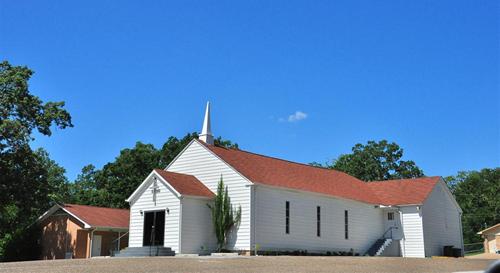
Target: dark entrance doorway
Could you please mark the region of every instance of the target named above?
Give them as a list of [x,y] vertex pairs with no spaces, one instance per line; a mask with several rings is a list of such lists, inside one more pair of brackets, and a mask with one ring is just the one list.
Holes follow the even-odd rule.
[[164,210],[160,211],[153,211],[144,213],[144,225],[143,242],[143,246],[163,246],[164,242],[165,217],[165,211]]

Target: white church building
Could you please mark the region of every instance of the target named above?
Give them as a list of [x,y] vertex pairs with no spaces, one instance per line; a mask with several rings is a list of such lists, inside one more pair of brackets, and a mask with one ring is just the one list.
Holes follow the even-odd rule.
[[255,251],[289,251],[306,250],[310,253],[320,253],[340,251],[353,251],[362,255],[417,257],[426,257],[443,254],[443,247],[449,245],[463,249],[461,218],[462,211],[441,177],[430,177],[366,183],[340,171],[321,168],[240,150],[215,146],[210,123],[210,107],[208,103],[201,135],[198,140],[192,140],[166,168],[153,170],[127,200],[130,206],[129,249],[154,245],[169,248],[177,254],[202,254],[212,252],[216,249],[216,239],[212,227],[211,212],[207,205],[214,197],[219,181],[222,176],[234,206],[241,206],[241,222],[231,233],[227,248],[236,252],[251,253]]

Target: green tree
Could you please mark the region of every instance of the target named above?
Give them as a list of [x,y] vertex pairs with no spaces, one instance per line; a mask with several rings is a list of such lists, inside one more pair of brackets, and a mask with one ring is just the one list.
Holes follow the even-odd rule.
[[47,171],[43,169],[43,164],[39,156],[30,150],[22,150],[16,148],[17,152],[13,152],[5,153],[0,155],[0,196],[1,200],[0,205],[0,260],[5,260],[7,254],[5,250],[14,238],[19,236],[20,231],[31,224],[42,211],[45,208],[49,205],[49,187],[47,179]]
[[[167,139],[160,150],[156,149],[152,144],[136,143],[135,147],[123,149],[115,160],[104,165],[102,169],[96,170],[94,166],[90,165],[83,168],[81,173],[71,186],[71,201],[80,204],[125,208],[129,206],[126,200],[140,184],[151,171],[156,168],[165,168],[186,146],[191,140],[198,137],[198,133],[189,133],[180,139],[172,136]],[[215,145],[231,148],[237,147],[237,144],[219,137],[215,141]]]
[[160,165],[164,167],[168,165],[184,148],[190,142],[194,139],[198,139],[198,134],[194,132],[193,133],[189,133],[180,139],[171,135],[162,146],[161,150],[160,161],[161,159]]
[[33,130],[37,131],[42,135],[51,136],[53,126],[62,129],[72,126],[70,114],[64,109],[64,102],[45,102],[30,93],[28,82],[33,73],[29,68],[20,66],[13,66],[6,61],[0,63],[0,193],[0,260],[8,256],[5,252],[6,247],[11,244],[14,238],[21,238],[22,231],[28,226],[45,210],[49,207],[51,199],[64,198],[65,193],[60,191],[64,186],[64,170],[51,160],[44,150],[33,151],[29,145],[33,139]]
[[496,224],[500,222],[500,203],[499,199],[500,187],[500,168],[490,169],[486,168],[479,171],[460,172],[455,176],[447,177],[446,180],[458,203],[463,210],[462,223],[462,227],[464,235],[464,243],[474,243],[483,241],[476,233],[485,228]]
[[91,165],[91,164],[83,167],[81,172],[73,183],[69,185],[69,189],[70,195],[69,202],[79,204],[86,205],[107,206],[104,203],[104,199],[106,194],[103,189],[98,189],[97,184],[96,178],[98,171],[95,170],[95,166]]
[[386,139],[378,142],[372,141],[368,141],[366,145],[358,143],[352,149],[352,153],[340,155],[332,164],[322,164],[314,162],[310,165],[324,167],[341,171],[353,176],[364,181],[379,181],[384,180],[420,177],[424,175],[422,170],[416,166],[415,162],[408,160],[409,161],[400,160],[403,156],[403,149],[394,142],[389,143]]
[[41,148],[40,148],[35,151],[40,160],[41,168],[46,171],[46,177],[48,189],[48,197],[51,201],[58,202],[64,202],[68,199],[70,195],[69,190],[70,185],[68,180],[66,176],[66,170],[62,167],[58,165],[55,161],[51,159],[47,151]]
[[3,246],[4,254],[1,260],[8,261],[22,261],[39,259],[41,251],[41,243],[40,239],[42,235],[42,230],[38,223],[33,224],[25,227],[21,227],[17,229],[12,233],[8,234],[8,240],[4,240],[5,245]]
[[160,152],[151,144],[144,144],[138,141],[133,149],[123,149],[113,163],[106,164],[96,175],[97,188],[103,191],[104,195],[100,205],[111,207],[124,208],[128,206],[125,201],[129,196],[140,184],[153,169],[160,168]]
[[225,140],[220,136],[214,139],[214,145],[220,147],[222,147],[230,149],[234,149],[238,150],[239,148],[238,144],[236,143],[234,143],[229,140]]
[[6,61],[0,62],[0,153],[25,148],[33,138],[32,131],[36,129],[40,134],[48,136],[52,134],[51,126],[54,124],[61,129],[72,126],[70,114],[64,108],[64,102],[51,102],[43,103],[41,99],[31,94],[28,88],[28,81],[33,73],[29,68],[20,66],[13,66]]
[[[190,142],[194,139],[198,139],[198,133],[194,132],[193,133],[189,133],[180,139],[173,136],[169,137],[162,147],[161,150],[161,159],[160,166],[167,166],[186,146]],[[220,136],[214,139],[214,145],[216,146],[228,148],[233,149],[238,149],[238,144],[234,143],[229,140],[225,140]]]
[[228,193],[228,188],[224,186],[223,180],[222,175],[218,185],[217,193],[216,195],[213,204],[206,204],[211,210],[213,227],[216,235],[217,241],[217,249],[219,252],[224,250],[227,244],[228,235],[232,228],[238,225],[240,221],[241,217],[241,205],[236,211],[233,207]]

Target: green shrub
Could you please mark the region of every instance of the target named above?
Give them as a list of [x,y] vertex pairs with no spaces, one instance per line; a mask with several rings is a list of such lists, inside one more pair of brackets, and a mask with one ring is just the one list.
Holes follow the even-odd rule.
[[0,259],[1,260],[6,262],[9,261],[19,261],[36,260],[40,258],[41,254],[41,246],[40,242],[41,238],[41,228],[37,225],[33,225],[27,228],[16,230],[12,235],[4,237],[0,243],[4,245],[4,252]]

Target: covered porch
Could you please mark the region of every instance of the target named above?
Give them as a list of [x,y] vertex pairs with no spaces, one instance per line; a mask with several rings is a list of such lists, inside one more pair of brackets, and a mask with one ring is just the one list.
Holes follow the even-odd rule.
[[124,209],[119,209],[67,204],[56,204],[39,218],[38,222],[42,230],[41,244],[42,248],[41,259],[59,259],[88,258],[100,256],[112,256],[113,253],[128,246],[128,227],[129,211]]
[[86,245],[86,258],[89,258],[103,256],[112,256],[116,253],[128,246],[128,229],[121,229],[111,228],[97,227],[86,231],[88,234],[87,239],[88,237],[88,242],[82,242],[82,245]]

